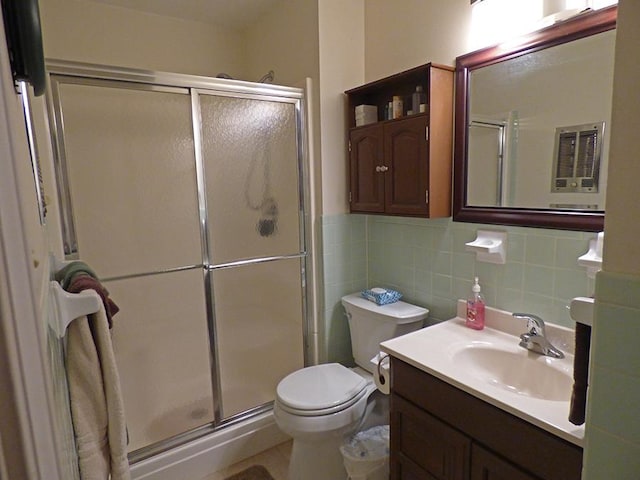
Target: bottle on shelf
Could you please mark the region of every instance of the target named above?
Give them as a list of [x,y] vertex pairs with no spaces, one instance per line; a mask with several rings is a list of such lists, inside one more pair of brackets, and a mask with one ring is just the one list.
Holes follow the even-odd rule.
[[403,100],[401,96],[393,96],[393,102],[392,100],[393,110],[393,117],[394,119],[399,118],[403,116]]
[[426,95],[423,89],[422,85],[417,85],[415,91],[412,95],[412,108],[413,114],[420,113],[426,111]]

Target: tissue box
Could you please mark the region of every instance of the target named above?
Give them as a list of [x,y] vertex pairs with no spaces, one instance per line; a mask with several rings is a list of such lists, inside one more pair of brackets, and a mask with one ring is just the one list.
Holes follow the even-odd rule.
[[402,294],[394,290],[385,289],[381,288],[372,288],[361,292],[362,297],[379,305],[384,305],[396,302],[402,298]]
[[366,105],[362,104],[355,107],[355,118],[356,126],[360,126],[368,124],[377,122],[377,106],[373,105]]

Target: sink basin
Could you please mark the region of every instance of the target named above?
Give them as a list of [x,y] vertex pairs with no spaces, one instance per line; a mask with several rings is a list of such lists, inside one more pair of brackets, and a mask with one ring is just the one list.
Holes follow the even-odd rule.
[[573,382],[572,372],[566,361],[562,361],[530,352],[525,349],[517,350],[509,350],[491,344],[471,343],[456,350],[452,355],[452,360],[469,374],[486,381],[495,386],[520,395],[554,401],[570,401]]

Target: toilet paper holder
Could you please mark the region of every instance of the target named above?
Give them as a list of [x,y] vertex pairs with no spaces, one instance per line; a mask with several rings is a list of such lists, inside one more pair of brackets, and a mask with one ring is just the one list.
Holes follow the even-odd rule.
[[377,369],[377,377],[381,385],[385,385],[386,381],[386,379],[381,370],[383,368],[382,364],[386,359],[390,358],[389,354],[379,354],[378,356]]

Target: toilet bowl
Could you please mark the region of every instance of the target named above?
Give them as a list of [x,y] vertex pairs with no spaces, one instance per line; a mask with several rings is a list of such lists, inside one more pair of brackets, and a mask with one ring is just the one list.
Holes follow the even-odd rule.
[[376,388],[371,377],[368,381],[350,369],[336,363],[308,367],[295,372],[285,378],[277,387],[277,399],[274,405],[274,417],[280,429],[294,439],[289,468],[289,479],[305,479],[309,480],[332,479],[340,480],[346,477],[339,448],[345,438],[354,433],[362,420],[370,395]]
[[342,297],[350,328],[354,358],[358,367],[351,369],[337,363],[331,363],[307,367],[289,374],[278,384],[274,406],[274,417],[281,430],[294,438],[289,469],[289,480],[346,480],[347,475],[339,448],[346,438],[355,433],[367,418],[368,413],[376,410],[373,406],[376,388],[371,371],[370,361],[378,352],[380,342],[420,328],[428,313],[426,309],[403,302],[380,306],[362,298],[358,293]]

